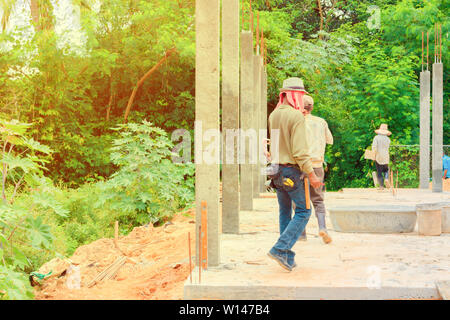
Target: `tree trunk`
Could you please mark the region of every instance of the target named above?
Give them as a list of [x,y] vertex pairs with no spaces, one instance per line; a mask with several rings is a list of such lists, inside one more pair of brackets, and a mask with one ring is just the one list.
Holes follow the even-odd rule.
[[110,95],[108,104],[106,114],[106,121],[109,122],[110,118],[110,114],[112,106],[113,100],[113,90],[112,77],[110,77],[109,86],[109,91]]
[[[323,24],[324,20],[322,7],[321,2],[321,0],[317,0],[318,8],[319,8],[320,22],[320,31],[324,30],[323,29]],[[323,38],[323,37],[320,33],[319,35],[319,39],[322,40]]]
[[44,30],[53,30],[54,26],[52,18],[52,12],[53,8],[50,0],[30,0],[30,7],[32,19],[33,23],[35,27],[35,31],[38,32]]
[[134,88],[127,105],[124,117],[124,121],[126,124],[129,113],[131,109],[131,107],[135,98],[137,91],[146,79],[158,69],[167,59],[175,50],[175,48],[173,48],[166,52],[165,56],[154,66],[139,80]]
[[39,0],[30,0],[31,18],[32,16],[33,23],[37,32],[41,30],[40,22],[39,5]]

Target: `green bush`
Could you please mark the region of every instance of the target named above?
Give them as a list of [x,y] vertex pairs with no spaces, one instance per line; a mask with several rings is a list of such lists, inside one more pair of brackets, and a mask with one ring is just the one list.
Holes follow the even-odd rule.
[[156,224],[166,220],[175,212],[193,202],[194,198],[194,164],[175,164],[171,159],[174,155],[172,150],[174,146],[165,131],[157,127],[153,127],[151,123],[144,121],[140,124],[132,123],[120,125],[114,130],[120,132],[120,138],[114,140],[113,147],[111,151],[111,161],[120,169],[105,182],[99,182],[98,186],[101,191],[97,207],[106,207],[116,213],[122,223],[131,227],[148,223]]

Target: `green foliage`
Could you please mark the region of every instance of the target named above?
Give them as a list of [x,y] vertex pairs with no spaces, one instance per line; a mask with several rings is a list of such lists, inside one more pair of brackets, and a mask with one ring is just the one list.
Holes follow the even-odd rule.
[[[371,2],[361,1],[335,2],[335,7],[348,13],[335,27],[327,26],[321,34],[321,40],[317,35],[317,22],[311,26],[316,30],[304,32],[294,27],[298,10],[290,10],[295,7],[314,11],[314,5],[290,1],[272,1],[270,10],[262,14],[262,25],[268,16],[276,17],[285,12],[291,12],[289,18],[277,19],[277,29],[288,30],[291,36],[278,37],[282,42],[276,46],[270,42],[273,36],[269,33],[268,43],[270,62],[268,67],[270,91],[269,112],[275,106],[278,99],[278,91],[284,79],[291,76],[297,76],[303,79],[308,91],[315,101],[313,113],[326,119],[334,136],[334,145],[327,148],[326,157],[329,168],[327,179],[327,190],[335,190],[345,187],[366,187],[372,185],[371,175],[366,175],[373,169],[363,158],[364,151],[371,143],[374,136],[374,130],[382,123],[388,123],[397,144],[417,144],[419,137],[418,99],[419,95],[418,75],[420,68],[421,31],[429,30],[431,34],[433,24],[440,21],[444,32],[449,28],[448,8],[442,6],[440,1],[430,1],[422,6],[413,1],[383,1]],[[396,168],[403,166],[399,174],[399,184],[407,186],[415,186],[417,179],[417,170],[408,170],[415,158],[405,159],[405,164],[395,163]],[[370,4],[377,4],[381,10],[381,18],[380,29],[369,29],[366,21],[368,17],[367,9]],[[448,90],[444,94],[444,144],[450,143],[448,126],[450,113],[446,107],[448,103]],[[448,39],[443,39],[444,53],[448,47]],[[257,2],[259,8],[267,9],[263,2]],[[448,80],[448,75],[444,74],[444,88]],[[305,41],[305,33],[310,40]]]
[[[148,1],[103,0],[98,12],[85,1],[74,1],[80,8],[83,43],[79,46],[70,46],[60,40],[67,36],[57,34],[48,20],[41,17],[46,28],[36,29],[33,37],[22,36],[29,33],[16,27],[10,32],[0,33],[0,114],[8,119],[16,118],[24,122],[33,123],[32,135],[35,140],[50,146],[54,153],[47,157],[48,176],[74,187],[81,185],[87,179],[93,181],[105,178],[113,173],[116,168],[109,160],[109,154],[103,152],[115,137],[110,134],[109,128],[123,121],[124,113],[129,98],[138,80],[162,59],[167,51],[174,48],[175,52],[139,88],[131,109],[129,121],[140,121],[145,118],[168,130],[193,127],[194,111],[194,66],[195,52],[194,29],[194,1],[160,0]],[[47,15],[52,12],[48,1],[44,1],[39,9]]]
[[390,147],[390,154],[391,164],[390,168],[394,174],[394,180],[397,184],[397,174],[398,176],[398,188],[419,188],[419,146],[409,146],[407,147]]
[[114,173],[108,181],[99,185],[102,191],[98,204],[99,208],[107,202],[113,211],[120,212],[121,221],[134,225],[141,225],[148,222],[155,223],[161,222],[179,209],[191,203],[194,199],[193,188],[194,165],[190,164],[182,164],[174,163],[171,159],[173,155],[173,145],[165,131],[144,120],[141,124],[131,123],[119,126],[115,129],[119,132],[121,137],[115,140],[111,155],[111,161],[120,168]]
[[[2,198],[4,203],[13,203],[15,197],[20,188],[27,184],[31,187],[43,174],[43,166],[46,162],[39,154],[49,155],[52,151],[47,147],[42,145],[25,135],[30,126],[29,124],[21,123],[16,120],[7,121],[0,118],[0,142],[2,147],[0,165],[1,163]],[[7,194],[9,189],[13,190],[10,196]]]
[[[25,300],[33,298],[33,293],[31,288],[29,284],[28,278],[23,273],[15,272],[10,269],[0,265],[0,300]],[[2,250],[0,248],[0,256]]]
[[[0,271],[0,298],[13,299],[23,299],[32,297],[28,279],[18,272],[30,270],[31,264],[30,260],[24,252],[25,249],[51,251],[53,236],[49,225],[45,224],[42,217],[36,214],[38,210],[47,210],[53,214],[64,216],[66,212],[62,206],[56,202],[50,190],[48,180],[42,177],[45,161],[41,156],[52,153],[49,148],[29,138],[29,125],[14,120],[8,121],[0,119],[0,127],[2,151],[1,155],[2,177],[2,202],[0,206],[0,259],[2,264]],[[22,188],[32,189],[25,202],[16,201],[16,197]]]

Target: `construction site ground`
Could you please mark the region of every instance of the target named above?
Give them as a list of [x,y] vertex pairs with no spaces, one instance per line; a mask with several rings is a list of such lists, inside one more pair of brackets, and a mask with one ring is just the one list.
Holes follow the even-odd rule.
[[[359,234],[334,232],[328,216],[327,221],[334,242],[326,246],[317,235],[317,221],[313,214],[307,227],[308,242],[298,242],[295,246],[298,267],[289,273],[267,257],[266,253],[278,238],[278,205],[274,194],[264,194],[264,198],[254,199],[254,211],[241,211],[241,229],[239,235],[221,234],[221,263],[219,267],[210,268],[202,273],[202,282],[198,285],[198,269],[193,269],[191,286],[189,276],[189,260],[188,233],[191,233],[192,262],[195,255],[195,211],[191,210],[177,214],[168,226],[156,228],[145,226],[136,228],[127,236],[119,237],[118,245],[122,252],[116,249],[113,239],[101,239],[77,249],[70,260],[55,259],[41,267],[40,274],[53,270],[52,276],[42,282],[42,286],[36,288],[36,299],[101,299],[142,300],[177,299],[248,299],[267,298],[298,299],[305,298],[318,299],[354,297],[358,298],[376,297],[375,290],[366,291],[368,283],[376,286],[376,276],[380,273],[382,289],[393,288],[390,295],[381,294],[379,298],[439,298],[436,292],[436,281],[450,280],[450,234],[433,237],[418,236],[417,232],[406,234]],[[374,189],[344,189],[344,191],[326,193],[326,206],[387,203],[406,204],[444,200],[450,198],[450,193],[434,193],[412,189],[400,189],[395,197],[389,190],[381,191]],[[128,258],[114,278],[98,283],[88,289],[87,284],[122,255]],[[67,269],[70,262],[80,267],[81,289],[69,289],[67,285]],[[302,294],[295,290],[286,296],[286,288],[303,288]],[[403,290],[414,287],[418,290]]]
[[[239,235],[225,234],[221,236],[221,265],[202,272],[200,285],[198,269],[194,270],[192,283],[187,279],[185,287],[185,299],[439,299],[440,295],[436,287],[436,283],[450,280],[450,233],[439,236],[419,236],[416,229],[413,233],[385,234],[353,233],[335,232],[328,216],[327,222],[333,242],[326,246],[318,236],[317,220],[312,213],[307,229],[308,241],[298,241],[293,249],[296,253],[296,262],[298,266],[291,272],[285,270],[267,256],[267,253],[279,237],[278,224],[278,204],[274,195],[265,194],[264,198],[254,199],[254,211],[241,211],[241,229]],[[429,190],[402,189],[394,196],[390,190],[379,191],[375,189],[345,189],[341,192],[326,192],[325,200],[326,206],[362,206],[383,204],[412,206],[418,203],[439,202],[450,199],[450,193],[433,193]]]
[[[195,241],[193,234],[195,227],[195,214],[193,209],[176,215],[170,224],[165,227],[154,228],[150,226],[144,226],[136,228],[127,236],[119,237],[118,244],[123,253],[116,249],[113,239],[101,239],[78,248],[69,260],[55,259],[42,266],[39,272],[45,274],[51,270],[53,271],[52,276],[42,282],[42,286],[36,288],[35,298],[39,300],[139,300],[163,300],[182,299],[183,295],[183,285],[189,274],[188,233],[191,232],[193,253],[194,255]],[[125,253],[127,259],[125,263],[119,270],[115,278],[101,282],[88,289],[87,284],[116,260]],[[81,281],[81,289],[69,289],[67,285],[68,274],[63,272],[69,267],[69,262],[80,267]]]

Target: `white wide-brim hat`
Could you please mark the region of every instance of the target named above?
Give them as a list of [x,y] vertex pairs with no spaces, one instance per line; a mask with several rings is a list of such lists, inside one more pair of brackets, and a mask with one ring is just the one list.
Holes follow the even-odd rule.
[[283,84],[283,88],[280,89],[280,91],[298,91],[308,93],[305,89],[304,86],[302,79],[296,77],[292,77],[285,80],[284,80]]
[[379,129],[375,130],[375,133],[380,134],[389,135],[393,134],[388,130],[388,125],[386,124],[381,124]]

